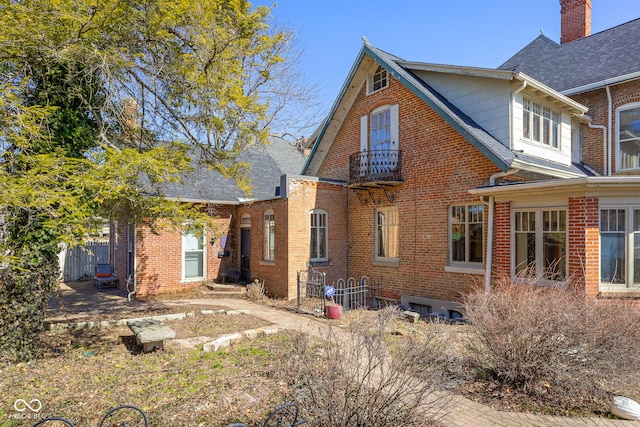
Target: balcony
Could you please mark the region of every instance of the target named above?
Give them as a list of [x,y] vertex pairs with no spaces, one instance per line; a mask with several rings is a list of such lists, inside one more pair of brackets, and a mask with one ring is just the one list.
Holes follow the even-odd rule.
[[350,155],[349,178],[349,187],[354,188],[361,188],[398,185],[403,182],[402,171],[402,159],[400,150],[382,150],[378,151],[364,151]]

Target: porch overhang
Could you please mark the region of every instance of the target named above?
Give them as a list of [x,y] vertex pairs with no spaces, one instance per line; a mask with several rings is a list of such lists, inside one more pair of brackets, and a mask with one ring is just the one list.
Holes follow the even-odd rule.
[[535,195],[556,196],[595,196],[604,194],[611,195],[617,195],[640,194],[640,176],[612,176],[608,177],[584,177],[544,181],[513,183],[491,186],[479,187],[470,189],[469,193],[483,197],[494,196],[497,201],[531,197]]

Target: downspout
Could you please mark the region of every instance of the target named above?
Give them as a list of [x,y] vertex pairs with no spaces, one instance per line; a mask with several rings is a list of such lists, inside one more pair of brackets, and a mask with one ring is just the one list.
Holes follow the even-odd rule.
[[603,161],[604,175],[607,175],[607,169],[608,171],[607,162],[608,153],[607,136],[607,127],[603,125],[596,125],[592,124],[592,118],[588,117],[589,120],[587,124],[589,128],[596,129],[601,129],[603,132]]
[[[493,244],[495,199],[494,196],[489,196],[488,202],[481,200],[483,204],[488,205],[488,226],[486,251],[485,270],[485,292],[489,294],[491,287],[491,273],[493,261]],[[510,106],[511,110],[510,118],[511,136],[511,147],[512,151],[515,139],[515,128],[513,125],[513,106],[515,102],[515,96],[526,88],[527,84],[526,80],[512,93]],[[509,169],[508,171],[495,173],[490,177],[489,184],[490,187],[495,186],[495,181],[496,179],[517,173],[520,169]]]
[[[491,274],[493,259],[493,243],[494,221],[494,211],[495,201],[494,196],[490,196],[488,203],[481,199],[482,203],[487,204],[489,209],[488,218],[487,223],[488,221],[487,243],[485,267],[485,292],[489,294],[491,287]],[[495,186],[495,180],[519,172],[519,169],[510,169],[505,172],[499,172],[492,175],[489,182],[490,187]]]
[[611,177],[612,165],[612,149],[611,145],[612,139],[612,99],[610,90],[610,86],[606,86],[605,89],[606,89],[608,105],[608,139],[607,143],[608,159],[608,169],[606,175]]
[[137,260],[137,227],[134,226],[133,235],[133,243],[132,241],[133,249],[133,261],[132,272],[133,290],[128,292],[128,301],[131,301],[131,297],[136,294],[137,290],[137,276],[136,272],[137,270],[136,266]]

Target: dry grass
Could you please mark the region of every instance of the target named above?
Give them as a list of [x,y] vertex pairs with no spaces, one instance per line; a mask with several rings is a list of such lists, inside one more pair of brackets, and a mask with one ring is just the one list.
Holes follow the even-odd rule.
[[[294,358],[299,361],[319,355],[327,356],[321,362],[329,365],[323,372],[327,372],[341,360],[348,362],[351,356],[347,347],[336,353],[320,342],[303,342],[297,333],[286,331],[252,340],[244,340],[218,353],[203,353],[200,348],[185,348],[167,340],[164,351],[142,354],[130,330],[125,327],[49,332],[43,337],[38,358],[29,363],[0,365],[0,392],[5,398],[0,410],[0,426],[32,426],[36,421],[17,418],[13,403],[17,399],[39,399],[43,405],[42,413],[66,416],[78,426],[96,426],[108,410],[124,403],[141,407],[148,415],[151,426],[223,426],[238,420],[250,425],[260,425],[270,410],[282,403],[300,397],[301,389],[292,386],[302,384],[300,373],[313,374],[308,371],[294,373],[290,361]],[[406,355],[398,361],[402,375],[419,375],[431,382],[424,392],[428,397],[432,386],[439,386],[502,410],[581,415],[604,414],[601,400],[594,401],[582,400],[576,405],[574,395],[557,393],[561,388],[553,386],[539,398],[522,393],[516,387],[505,387],[474,360],[475,352],[467,346],[471,337],[478,338],[471,325],[438,325],[422,322],[415,324],[393,318],[385,326],[383,337],[388,350],[383,351],[381,341],[376,341],[371,353],[373,362],[378,353]],[[184,320],[168,322],[179,338],[208,337],[264,326],[264,321],[249,315],[198,315]],[[362,334],[372,327],[366,325],[379,314],[373,311],[356,310],[344,313],[340,320],[331,322],[337,332]],[[634,399],[639,400],[640,378],[629,375],[613,384],[602,379],[601,385],[612,392],[616,390]],[[261,303],[285,310],[291,310],[290,302],[267,299]],[[174,312],[221,308],[210,306],[165,308]],[[302,417],[321,413],[322,408],[310,408],[301,406]],[[327,391],[332,391],[330,376],[320,376]],[[341,362],[341,368],[345,373],[350,366]],[[430,361],[422,364],[410,364],[414,361]],[[343,415],[351,409],[344,406]],[[330,406],[330,398],[322,398]]]
[[[171,341],[165,342],[165,350],[144,354],[135,343],[135,338],[127,326],[102,329],[86,329],[70,331],[50,331],[42,338],[40,357],[28,363],[0,366],[1,388],[8,404],[0,408],[0,424],[6,420],[10,426],[29,426],[35,424],[35,419],[20,419],[11,404],[17,399],[39,399],[43,405],[41,413],[66,417],[78,426],[95,426],[109,409],[122,404],[136,405],[146,412],[152,426],[175,426],[224,425],[236,421],[258,423],[274,407],[287,399],[287,390],[282,375],[281,361],[285,360],[291,337],[287,332],[270,337],[262,336],[254,340],[244,340],[225,351],[205,354],[200,348],[188,349],[173,345]],[[264,326],[264,321],[249,315],[219,315],[194,316],[184,320],[167,322],[176,332],[179,339],[199,335],[216,335]]]

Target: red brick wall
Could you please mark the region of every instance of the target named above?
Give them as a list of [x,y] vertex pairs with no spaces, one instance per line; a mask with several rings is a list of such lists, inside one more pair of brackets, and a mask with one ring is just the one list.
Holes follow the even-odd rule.
[[[402,295],[409,295],[458,301],[475,281],[482,283],[482,276],[444,272],[448,261],[448,205],[468,202],[481,203],[477,197],[468,194],[468,189],[486,184],[490,176],[499,170],[440,117],[402,84],[390,77],[390,87],[367,96],[363,87],[339,131],[318,173],[320,177],[348,180],[349,154],[360,151],[360,117],[368,114],[379,106],[399,104],[400,136],[400,148],[403,152],[402,165],[404,183],[394,188],[391,203],[379,189],[371,190],[379,203],[373,203],[368,195],[366,204],[361,202],[354,190],[348,190],[348,277],[368,276],[382,281],[386,296],[398,298]],[[377,265],[373,261],[375,207],[397,206],[399,211],[399,266],[395,267]]]
[[289,183],[289,277],[296,278],[290,285],[290,297],[294,297],[297,291],[295,287],[297,279],[297,271],[305,269],[310,259],[310,212],[314,209],[321,209],[327,212],[328,250],[329,262],[313,265],[316,270],[325,272],[327,284],[331,284],[342,278],[347,278],[347,190],[345,186],[331,183],[296,179],[292,179]]
[[[239,207],[238,212],[238,218],[247,213],[251,215],[251,248],[250,269],[251,279],[264,280],[269,294],[278,297],[288,297],[288,290],[290,286],[290,279],[288,275],[288,214],[287,210],[288,201],[284,199],[274,199],[274,200],[258,202],[250,205]],[[273,210],[275,227],[274,261],[264,261],[263,256],[263,247],[264,228],[263,215],[268,210]],[[238,252],[241,246],[238,242]]]
[[511,265],[511,229],[510,225],[511,219],[511,204],[508,202],[496,202],[494,208],[494,218],[495,222],[494,235],[494,261],[492,271],[492,278],[503,276],[510,277]]
[[[612,110],[611,131],[612,139],[611,143],[612,159],[611,166],[615,174],[616,163],[615,142],[616,140],[615,129],[616,124],[615,115],[616,108],[631,103],[640,102],[640,81],[634,81],[612,86],[611,85],[610,90],[612,101]],[[599,129],[591,129],[586,125],[582,125],[583,147],[582,160],[594,168],[603,175],[605,166],[604,162],[603,131]],[[573,99],[589,108],[587,113],[592,119],[592,123],[596,125],[603,125],[608,127],[608,100],[605,88],[596,90],[572,96]],[[609,129],[607,129],[607,137],[609,134]]]
[[[137,296],[142,297],[161,293],[182,291],[202,284],[204,280],[192,281],[183,279],[182,264],[182,233],[159,221],[153,231],[145,225],[137,228],[136,266]],[[207,230],[205,242],[205,259],[206,269],[204,281],[220,278],[220,273],[231,267],[234,263],[235,219],[236,206],[228,206],[218,205],[212,212],[215,217],[215,229]],[[116,257],[116,267],[118,271],[120,280],[120,288],[125,290],[128,252],[127,231],[126,224],[120,223],[117,242]],[[228,257],[218,258],[218,252],[223,251],[221,236],[227,234],[227,249],[232,255]],[[215,235],[215,242],[211,245],[210,240]]]
[[597,197],[580,197],[576,198],[569,198],[568,224],[569,238],[568,245],[569,277],[572,284],[584,289],[586,296],[593,299],[597,296],[599,284],[599,205]]
[[[293,299],[297,297],[297,271],[306,269],[310,254],[310,211],[314,209],[324,209],[328,215],[328,246],[329,262],[316,268],[327,273],[327,281],[346,276],[346,188],[342,185],[318,181],[313,179],[290,178],[288,185],[288,198],[257,202],[247,206],[240,207],[238,213],[239,217],[246,213],[251,214],[251,279],[264,280],[269,294],[280,298]],[[263,216],[266,210],[273,210],[275,217],[275,258],[273,262],[263,260],[264,239]]]

